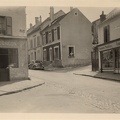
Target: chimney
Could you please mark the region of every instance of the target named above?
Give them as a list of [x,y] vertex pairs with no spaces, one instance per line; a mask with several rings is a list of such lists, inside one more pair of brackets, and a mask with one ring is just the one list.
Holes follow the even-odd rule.
[[35,24],[38,24],[39,22],[39,18],[37,17],[35,17]]
[[30,23],[30,29],[32,27],[32,23]]
[[42,17],[40,15],[40,25],[42,22]]
[[102,11],[102,14],[100,16],[100,21],[103,22],[106,18],[106,14],[105,16],[104,11]]
[[70,11],[74,10],[73,9],[73,7],[70,7]]
[[54,17],[54,8],[52,7],[50,7],[50,15],[51,23],[53,21]]

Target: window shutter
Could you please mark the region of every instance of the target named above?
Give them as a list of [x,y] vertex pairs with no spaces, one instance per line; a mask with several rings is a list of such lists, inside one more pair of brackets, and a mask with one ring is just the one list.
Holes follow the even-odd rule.
[[8,35],[12,35],[12,17],[6,17],[6,26],[7,30],[6,28],[6,34]]
[[60,27],[57,27],[57,37],[59,41],[60,38]]

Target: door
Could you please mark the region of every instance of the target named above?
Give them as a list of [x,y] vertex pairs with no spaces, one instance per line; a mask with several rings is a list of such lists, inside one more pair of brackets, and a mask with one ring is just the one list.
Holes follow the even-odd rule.
[[49,51],[49,58],[50,56],[49,60],[52,61],[53,61],[53,57],[52,48],[50,48]]
[[9,62],[8,49],[0,48],[0,81],[9,81],[9,69],[8,68]]
[[116,48],[115,51],[115,65],[114,72],[116,73],[120,73],[120,48]]

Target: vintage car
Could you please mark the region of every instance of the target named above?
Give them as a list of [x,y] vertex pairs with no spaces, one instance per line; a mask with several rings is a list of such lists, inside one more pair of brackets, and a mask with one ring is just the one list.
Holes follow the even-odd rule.
[[28,63],[28,67],[29,69],[38,70],[44,70],[44,66],[42,61],[34,60],[33,59],[29,65]]

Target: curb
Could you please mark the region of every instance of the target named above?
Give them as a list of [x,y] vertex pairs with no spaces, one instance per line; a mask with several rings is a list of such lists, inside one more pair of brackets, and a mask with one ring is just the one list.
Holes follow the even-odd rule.
[[110,78],[102,77],[95,76],[83,74],[78,74],[74,73],[72,74],[77,75],[86,76],[94,78],[102,79],[110,81],[120,82],[120,80]]
[[44,81],[43,83],[29,87],[18,90],[8,92],[1,94],[0,95],[1,96],[13,94],[17,93],[30,89],[40,86],[46,83]]

